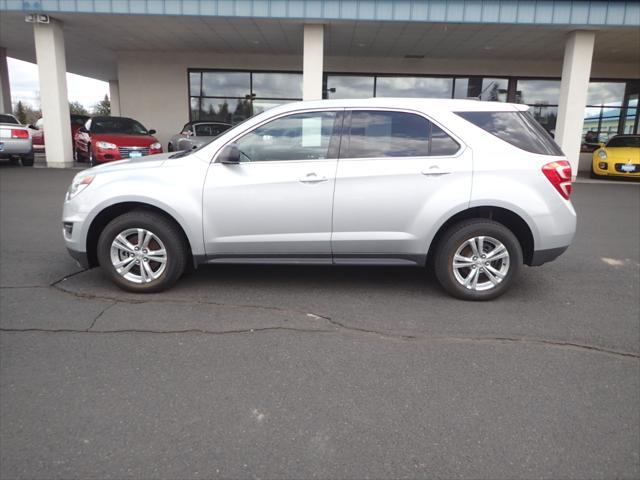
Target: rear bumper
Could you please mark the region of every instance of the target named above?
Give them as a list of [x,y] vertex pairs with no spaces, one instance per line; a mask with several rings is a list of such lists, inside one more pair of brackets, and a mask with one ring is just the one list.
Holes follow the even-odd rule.
[[34,154],[33,153],[32,139],[20,139],[0,138],[0,143],[2,143],[2,147],[0,147],[0,158],[8,158],[12,156],[26,156]]
[[567,250],[568,246],[563,246],[565,247],[561,247],[534,251],[530,262],[528,266],[539,266],[543,264],[554,260]]

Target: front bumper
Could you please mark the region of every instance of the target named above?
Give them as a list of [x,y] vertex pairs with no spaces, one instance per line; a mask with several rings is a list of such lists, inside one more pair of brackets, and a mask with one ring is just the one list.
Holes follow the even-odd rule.
[[90,267],[87,253],[75,250],[71,248],[67,247],[68,252],[71,257],[78,263],[78,265],[85,269],[87,269]]

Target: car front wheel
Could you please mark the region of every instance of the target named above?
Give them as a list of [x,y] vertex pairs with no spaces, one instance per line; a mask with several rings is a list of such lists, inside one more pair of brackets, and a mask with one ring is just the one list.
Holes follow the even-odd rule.
[[97,249],[98,262],[114,283],[124,290],[137,293],[149,293],[162,291],[172,286],[182,274],[185,268],[188,256],[184,240],[179,228],[172,222],[160,214],[142,210],[136,210],[117,217],[106,226],[99,237]]
[[453,296],[466,300],[490,300],[503,294],[511,285],[518,274],[523,263],[522,247],[513,233],[502,224],[486,219],[475,219],[458,223],[447,231],[437,247],[434,264],[436,277],[444,289]]

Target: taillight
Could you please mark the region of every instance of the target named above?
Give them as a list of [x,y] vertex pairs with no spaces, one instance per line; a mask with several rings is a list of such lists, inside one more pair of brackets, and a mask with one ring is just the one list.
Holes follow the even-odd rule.
[[11,138],[14,139],[25,139],[29,138],[29,132],[26,130],[16,129],[12,129],[11,132]]
[[562,197],[568,200],[572,191],[572,185],[571,180],[572,172],[570,163],[565,160],[548,163],[542,167],[542,171]]

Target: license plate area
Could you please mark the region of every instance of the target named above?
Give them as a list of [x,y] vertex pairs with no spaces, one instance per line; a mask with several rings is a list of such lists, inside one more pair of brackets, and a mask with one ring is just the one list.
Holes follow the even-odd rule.
[[129,152],[129,157],[131,158],[135,158],[142,157],[143,155],[141,151],[133,151]]

